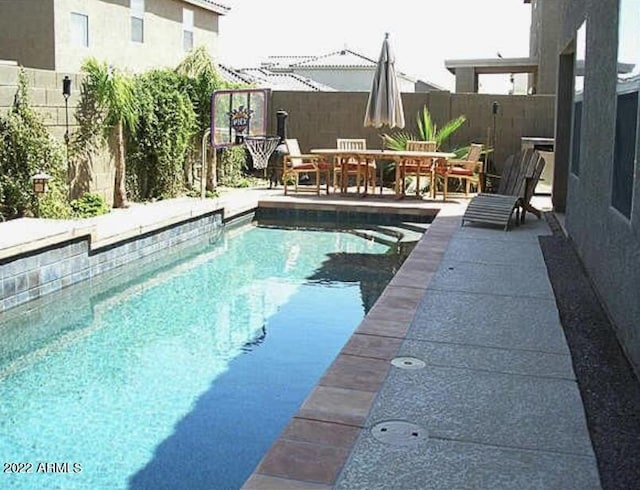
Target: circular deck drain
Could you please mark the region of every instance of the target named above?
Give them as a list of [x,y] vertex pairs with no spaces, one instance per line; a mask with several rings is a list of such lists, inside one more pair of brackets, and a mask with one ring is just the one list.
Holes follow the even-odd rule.
[[411,357],[398,357],[391,360],[391,364],[394,366],[402,369],[415,370],[424,368],[426,366],[425,362],[417,358]]
[[378,440],[383,443],[396,446],[413,445],[417,444],[427,439],[427,434],[425,430],[418,425],[403,421],[395,420],[391,420],[378,423],[371,428],[372,435]]

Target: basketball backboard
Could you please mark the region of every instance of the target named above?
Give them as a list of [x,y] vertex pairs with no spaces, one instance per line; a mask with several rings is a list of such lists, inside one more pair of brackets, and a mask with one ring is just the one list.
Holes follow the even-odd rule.
[[211,125],[211,143],[213,147],[225,147],[243,144],[245,136],[264,136],[267,132],[267,123],[268,119],[267,106],[270,89],[232,89],[230,90],[215,90],[212,96]]

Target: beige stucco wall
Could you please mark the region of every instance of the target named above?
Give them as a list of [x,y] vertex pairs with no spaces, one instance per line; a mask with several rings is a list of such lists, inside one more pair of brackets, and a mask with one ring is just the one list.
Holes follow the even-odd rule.
[[[56,70],[63,72],[79,72],[83,60],[90,55],[119,67],[141,72],[153,67],[175,67],[185,56],[183,49],[183,7],[188,8],[194,12],[194,47],[203,45],[207,47],[211,55],[215,57],[217,49],[218,15],[212,12],[177,0],[147,0],[145,4],[144,29],[144,43],[131,42],[131,13],[128,0],[55,0]],[[89,48],[70,46],[70,12],[82,13],[89,17]]]
[[[182,23],[183,7],[194,11],[194,47],[204,45],[215,59],[218,48],[218,15],[208,10],[177,0],[147,0],[145,6],[144,29],[144,43],[131,42],[130,0],[0,0],[0,59],[16,61],[21,66],[74,73],[79,71],[83,60],[90,56],[133,71],[143,71],[152,67],[173,67],[184,58]],[[82,13],[89,17],[89,48],[70,46],[70,12]]]
[[0,59],[16,61],[20,65],[52,70],[55,66],[53,10],[54,0],[1,0],[0,5]]

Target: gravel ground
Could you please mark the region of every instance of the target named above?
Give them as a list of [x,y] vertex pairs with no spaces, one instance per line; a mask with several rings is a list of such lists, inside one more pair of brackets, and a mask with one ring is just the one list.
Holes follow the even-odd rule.
[[540,243],[556,298],[561,321],[572,357],[574,369],[584,404],[588,426],[597,460],[603,490],[627,490],[640,489],[640,383],[618,342],[613,328],[594,291],[581,263],[570,242],[564,235],[553,214],[545,213],[549,224],[554,232],[554,236],[540,236]]

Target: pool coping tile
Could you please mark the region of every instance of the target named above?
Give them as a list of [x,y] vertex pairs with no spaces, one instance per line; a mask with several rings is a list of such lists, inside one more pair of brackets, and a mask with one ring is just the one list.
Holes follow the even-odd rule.
[[331,485],[318,484],[314,483],[268,476],[259,473],[255,473],[242,485],[242,490],[331,490]]
[[381,387],[386,377],[389,370],[389,362],[386,360],[376,359],[368,357],[356,356],[342,353],[335,359],[322,377],[318,383],[322,386],[327,386],[371,392],[377,393]]
[[281,438],[293,441],[304,442],[335,447],[352,448],[360,429],[353,426],[294,417],[285,428],[281,434]]
[[376,394],[373,392],[329,386],[317,385],[305,401],[295,415],[300,418],[329,422],[361,427],[366,419]]
[[385,336],[359,333],[357,332],[352,335],[343,348],[341,354],[349,354],[355,356],[375,358],[374,359],[390,360],[395,357],[402,343],[402,339]]
[[350,448],[341,448],[330,446],[313,444],[283,439],[278,439],[259,464],[257,472],[261,474],[282,478],[289,480],[306,481],[323,484],[333,484],[337,477],[350,451]]
[[382,310],[382,313],[378,313],[376,316],[368,317],[358,326],[353,334],[372,335],[383,337],[394,338],[403,340],[408,330],[413,314],[410,319],[393,318],[393,310],[389,310],[391,313],[388,318],[384,316],[386,311]]

